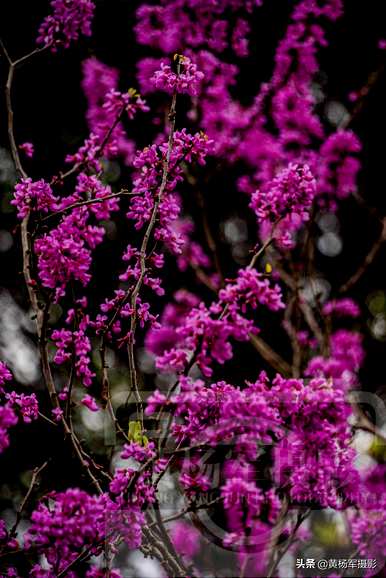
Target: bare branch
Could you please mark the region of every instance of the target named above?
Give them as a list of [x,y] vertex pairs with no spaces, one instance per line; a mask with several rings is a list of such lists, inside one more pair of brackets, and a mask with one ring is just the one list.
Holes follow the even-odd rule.
[[342,293],[346,292],[354,286],[361,278],[375,259],[384,243],[386,240],[386,217],[382,219],[382,229],[377,239],[366,256],[364,260],[355,273],[340,287],[339,292]]
[[41,219],[42,223],[43,222],[52,218],[68,212],[76,208],[89,205],[101,203],[105,201],[110,199],[115,198],[126,195],[132,195],[135,193],[130,192],[125,189],[120,190],[122,191],[101,197],[77,202],[70,205],[60,210],[54,212]]
[[34,469],[32,475],[31,481],[28,489],[18,509],[16,514],[16,518],[15,522],[10,531],[10,536],[15,537],[17,532],[17,528],[21,520],[23,511],[34,489],[38,484],[38,478],[41,473],[46,467],[48,464],[48,460],[41,465],[41,466]]

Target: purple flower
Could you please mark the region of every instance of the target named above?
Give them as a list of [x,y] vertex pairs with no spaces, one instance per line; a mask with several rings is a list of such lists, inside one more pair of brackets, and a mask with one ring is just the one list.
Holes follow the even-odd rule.
[[54,408],[51,413],[55,422],[60,422],[64,414],[62,409],[58,408]]
[[14,199],[10,202],[18,208],[18,216],[21,220],[31,211],[41,211],[46,213],[53,209],[58,199],[55,197],[49,184],[42,179],[34,182],[31,178],[24,178],[15,186]]
[[91,23],[95,7],[94,1],[88,0],[51,0],[52,14],[46,17],[39,28],[39,34],[37,39],[37,43],[46,47],[50,47],[54,53],[60,45],[67,49],[72,42],[78,40],[80,35],[91,36]]
[[31,158],[33,157],[34,151],[34,146],[33,144],[29,142],[25,142],[25,143],[20,144],[18,148],[22,151],[23,151],[26,156],[26,157]]
[[151,458],[155,457],[156,454],[154,450],[155,446],[154,442],[149,442],[145,445],[141,445],[135,442],[131,442],[130,444],[124,444],[123,450],[121,454],[121,458],[124,459],[132,458],[139,462],[144,462]]
[[29,423],[34,420],[38,419],[39,412],[38,403],[37,399],[35,394],[28,395],[22,394],[18,394],[14,391],[6,395],[7,403],[16,411],[20,413],[25,423]]
[[356,180],[360,165],[359,159],[355,156],[361,149],[360,141],[352,131],[339,130],[327,138],[321,147],[320,152],[321,162],[318,168],[318,191],[325,193],[338,199],[343,199],[347,197],[357,189]]
[[323,305],[322,312],[326,315],[332,315],[346,317],[351,317],[355,318],[360,316],[360,310],[358,306],[352,299],[348,298],[343,299],[338,299],[331,301],[329,301]]
[[[88,285],[91,278],[90,272],[92,251],[102,241],[105,231],[103,227],[92,224],[91,219],[106,219],[110,217],[111,212],[118,209],[117,199],[112,198],[102,202],[74,208],[62,218],[59,224],[49,232],[36,239],[34,247],[38,260],[38,273],[43,286],[55,291],[54,297],[56,301],[65,295],[68,284],[72,281],[78,281],[84,286]],[[102,184],[96,177],[80,173],[77,179],[77,183],[74,194],[60,201],[56,205],[59,210],[63,210],[72,204],[82,200],[86,194],[93,198],[100,199],[110,194],[110,189]]]
[[11,381],[12,379],[12,375],[10,371],[4,362],[0,361],[0,394],[3,394],[4,392],[3,386],[5,385],[7,381]]
[[[90,368],[91,360],[90,361],[91,346],[91,342],[87,334],[90,324],[89,316],[82,312],[82,316],[77,328],[74,330],[63,329],[53,330],[51,337],[57,346],[57,350],[54,359],[55,362],[60,365],[70,360],[73,354],[75,362],[75,371],[77,376],[81,379],[84,386],[88,388],[91,384],[95,374]],[[75,310],[70,310],[66,323],[71,324],[75,314]],[[88,400],[90,396],[86,396],[84,399]]]
[[247,268],[239,271],[236,280],[227,284],[219,293],[219,300],[206,307],[203,303],[191,310],[185,318],[183,323],[176,330],[176,345],[159,356],[156,361],[157,368],[166,371],[170,370],[180,372],[185,368],[189,358],[188,352],[197,352],[196,361],[204,375],[211,376],[212,372],[211,364],[213,359],[221,364],[232,358],[233,354],[231,339],[239,341],[248,341],[250,333],[257,332],[253,320],[248,318],[248,308],[253,310],[260,306],[264,306],[273,311],[278,311],[284,307],[281,297],[280,288],[276,285],[271,287],[270,282],[254,269]]
[[382,559],[386,554],[386,500],[385,495],[386,473],[386,466],[383,464],[378,464],[371,468],[366,473],[361,481],[360,490],[360,507],[355,512],[351,512],[349,516],[353,543],[359,548],[360,556]]
[[1,406],[0,404],[0,453],[4,451],[8,447],[10,442],[8,432],[9,429],[16,424],[18,420],[15,412],[11,408],[8,404]]
[[327,357],[319,356],[314,356],[310,361],[305,371],[305,375],[310,376],[320,376],[332,379],[335,386],[347,390],[355,385],[357,381],[356,375],[362,364],[364,359],[364,352],[362,344],[362,336],[358,333],[341,329],[333,333],[330,338],[330,355]]
[[[137,92],[131,89],[125,94],[118,91],[119,74],[118,70],[110,67],[97,60],[94,56],[83,62],[83,77],[82,86],[88,102],[88,109],[86,115],[90,131],[90,136],[76,154],[66,158],[67,162],[86,162],[97,171],[101,171],[101,166],[97,158],[101,153],[108,158],[121,156],[126,164],[131,163],[135,150],[134,143],[127,136],[124,128],[120,119],[125,112],[131,120],[138,111],[147,111],[148,107]],[[105,146],[103,151],[99,150],[103,142]],[[105,141],[107,134],[109,134],[109,140]]]
[[[44,286],[55,291],[55,297],[56,301],[65,294],[66,287],[71,280],[78,281],[84,286],[88,284],[91,278],[89,270],[91,265],[91,253],[87,241],[92,241],[93,245],[100,242],[104,231],[100,229],[89,230],[79,228],[80,222],[72,216],[64,218],[59,226],[35,241],[35,249],[38,259],[38,269],[40,280]],[[86,220],[78,213],[82,221]],[[86,233],[92,232],[92,237]]]
[[[155,230],[154,235],[157,240],[164,242],[170,251],[178,255],[182,252],[183,239],[175,228],[175,224],[180,215],[181,205],[179,198],[175,193],[176,185],[183,180],[181,162],[191,163],[196,162],[201,165],[205,165],[205,157],[210,152],[212,143],[203,133],[189,134],[185,128],[180,131],[176,131],[169,165],[171,168],[164,192],[159,204],[159,222]],[[150,220],[155,201],[157,197],[162,180],[163,169],[169,143],[165,142],[158,146],[154,144],[137,153],[133,164],[137,170],[134,179],[133,195],[127,217],[135,222],[135,228],[139,230]]]
[[31,516],[31,525],[25,536],[25,542],[26,548],[37,548],[45,557],[51,570],[59,571],[64,568],[79,555],[85,547],[90,547],[93,554],[98,555],[103,549],[104,537],[106,533],[106,516],[108,509],[108,499],[106,495],[96,496],[89,495],[84,491],[76,488],[60,493],[53,493],[41,501]]
[[199,92],[201,84],[204,78],[204,74],[197,69],[197,65],[192,62],[188,57],[176,55],[174,60],[179,62],[181,70],[179,74],[173,71],[169,65],[161,63],[160,69],[155,72],[152,79],[156,88],[165,90],[171,93],[175,90],[180,93],[186,93],[192,96],[197,96]]
[[[309,213],[316,191],[316,181],[307,165],[302,166],[297,164],[291,163],[288,167],[279,173],[272,181],[265,184],[262,188],[257,190],[252,196],[250,206],[255,212],[259,222],[267,221],[272,224],[270,234],[274,233],[273,227],[285,218],[285,224],[281,224],[281,228],[286,230],[284,234],[287,234],[288,229],[296,230],[306,221],[309,219]],[[283,236],[279,229],[279,238]]]
[[99,411],[99,408],[94,398],[87,394],[81,400],[81,404],[88,408],[90,411],[95,412]]
[[173,526],[171,532],[171,539],[178,553],[190,559],[198,553],[200,544],[200,533],[195,528],[183,521],[178,521]]

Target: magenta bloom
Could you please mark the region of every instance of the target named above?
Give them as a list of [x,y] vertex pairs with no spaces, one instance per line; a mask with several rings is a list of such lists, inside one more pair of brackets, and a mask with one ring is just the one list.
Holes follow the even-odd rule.
[[3,394],[4,392],[3,386],[7,384],[5,383],[12,380],[12,375],[10,371],[4,362],[0,361],[0,394]]
[[9,428],[10,428],[16,424],[18,420],[16,415],[9,405],[1,406],[0,404],[0,453],[4,451],[8,447],[10,442],[8,432]]
[[95,412],[99,411],[99,408],[94,398],[87,394],[87,395],[84,396],[81,401],[81,404],[88,408],[90,411]]
[[42,179],[38,181],[34,182],[29,178],[21,180],[15,187],[14,198],[10,203],[18,208],[18,217],[22,219],[31,211],[36,210],[46,213],[54,208],[58,198],[55,197],[49,184]]
[[199,552],[200,542],[200,534],[195,528],[185,522],[179,521],[174,524],[171,533],[172,540],[177,552],[185,556],[190,559]]
[[24,152],[24,153],[28,158],[32,158],[34,154],[34,147],[33,143],[27,142],[26,142],[19,145],[19,149]]
[[161,68],[154,73],[152,79],[156,88],[165,90],[171,93],[175,90],[180,93],[186,93],[192,96],[198,96],[200,85],[204,78],[204,74],[197,69],[197,65],[191,62],[190,58],[183,56],[175,56],[180,61],[181,71],[179,75],[172,71],[171,67],[161,62]]
[[39,34],[37,39],[37,43],[45,47],[50,47],[54,53],[60,45],[67,49],[73,41],[77,41],[80,35],[91,36],[91,24],[95,7],[93,0],[51,0],[52,14],[46,17],[39,28]]

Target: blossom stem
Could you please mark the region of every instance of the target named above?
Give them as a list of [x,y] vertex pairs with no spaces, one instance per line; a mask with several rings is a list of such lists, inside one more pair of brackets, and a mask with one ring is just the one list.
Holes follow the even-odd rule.
[[41,221],[43,222],[47,220],[60,215],[68,212],[76,208],[104,202],[107,200],[118,197],[126,195],[130,195],[134,194],[123,188],[121,191],[102,197],[95,198],[77,202],[70,205],[60,210],[54,212],[42,218]]
[[[95,158],[102,156],[103,152],[111,137],[113,132],[119,123],[126,108],[126,105],[124,105],[114,120],[112,124],[108,129],[99,146],[96,153]],[[71,169],[64,173],[60,173],[58,177],[53,177],[51,182],[53,183],[58,181],[62,182],[63,181],[81,169],[88,165],[86,160],[82,162],[75,163]]]
[[[162,178],[160,187],[157,195],[149,222],[143,238],[140,250],[140,274],[131,295],[131,307],[133,312],[131,316],[130,333],[130,337],[128,345],[128,352],[131,390],[134,391],[138,405],[140,409],[141,422],[143,423],[143,415],[142,402],[139,393],[135,363],[134,350],[135,333],[137,320],[137,298],[142,286],[146,271],[146,263],[147,247],[155,225],[160,204],[168,181],[170,160],[174,141],[174,137],[176,118],[177,89],[174,89],[170,110],[168,115],[169,123],[169,134],[167,151],[163,164]],[[179,59],[177,62],[177,76],[179,76],[181,67]]]
[[[43,375],[53,409],[60,409],[60,405],[50,366],[47,346],[46,329],[48,321],[50,301],[46,301],[43,305],[39,302],[38,293],[38,282],[32,277],[32,251],[30,235],[28,226],[30,215],[28,211],[21,224],[21,237],[23,257],[23,273],[31,305],[35,315],[40,355]],[[12,102],[12,86],[16,67],[23,63],[28,59],[42,50],[38,49],[14,62],[11,59],[5,45],[1,42],[1,47],[9,65],[8,75],[5,89],[7,116],[8,135],[12,156],[18,176],[22,178],[27,178],[27,174],[22,165],[16,143],[14,132],[14,118]],[[63,414],[61,420],[66,438],[68,435],[73,447],[82,465],[99,493],[102,493],[102,488],[88,465],[88,461],[84,457],[85,452],[80,448],[80,444],[72,428],[68,424]]]
[[48,461],[45,461],[40,467],[36,467],[33,471],[31,481],[27,491],[18,509],[16,514],[16,518],[15,522],[10,531],[10,536],[15,537],[17,532],[17,528],[21,520],[23,511],[34,489],[38,484],[38,478],[41,473],[46,467],[48,465]]

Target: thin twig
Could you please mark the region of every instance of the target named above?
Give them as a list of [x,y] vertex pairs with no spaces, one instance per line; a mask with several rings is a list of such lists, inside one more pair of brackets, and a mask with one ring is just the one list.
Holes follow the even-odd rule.
[[[162,520],[164,524],[166,524],[181,518],[187,514],[199,510],[203,509],[207,509],[220,503],[224,499],[221,497],[217,498],[209,502],[201,504],[191,504],[184,509]],[[152,524],[155,525],[155,522]],[[148,526],[151,527],[151,525]]]
[[386,444],[386,436],[366,415],[356,400],[354,395],[349,396],[349,401],[357,418],[357,422],[354,424],[354,428],[369,432],[381,440]]
[[16,518],[15,522],[10,531],[10,536],[15,537],[17,532],[17,528],[21,520],[23,511],[35,487],[38,483],[38,478],[41,472],[45,469],[48,464],[48,460],[39,467],[36,467],[33,471],[31,481],[28,489],[16,513]]
[[121,190],[121,191],[102,197],[77,202],[70,205],[60,210],[54,212],[42,218],[41,219],[41,223],[45,221],[58,216],[74,209],[80,207],[103,202],[110,199],[126,195],[131,195],[135,194],[126,190]]
[[270,234],[259,250],[254,253],[247,268],[250,269],[254,268],[255,265],[258,259],[266,250],[272,243],[274,240],[274,234],[277,227],[283,218],[284,217],[279,217],[272,225]]
[[14,77],[15,65],[9,61],[9,68],[5,91],[6,102],[8,122],[7,121],[8,129],[8,137],[10,145],[11,153],[15,165],[16,171],[18,176],[25,179],[27,175],[23,168],[16,143],[14,133],[14,116],[12,104],[12,86]]
[[[48,353],[46,332],[49,315],[49,300],[41,305],[38,295],[38,283],[32,276],[32,252],[30,235],[28,227],[30,216],[29,211],[21,222],[21,237],[23,257],[23,273],[31,305],[35,316],[42,370],[43,375],[50,398],[51,404],[54,409],[61,410],[58,396],[51,371]],[[12,90],[15,68],[43,50],[37,49],[13,63],[4,45],[1,41],[1,46],[8,62],[9,68],[5,91],[6,96],[7,118],[8,135],[12,156],[18,176],[25,179],[27,175],[21,164],[14,133],[14,119],[12,103]],[[81,449],[80,444],[73,430],[69,426],[63,414],[60,420],[63,426],[66,437],[70,438],[73,447],[83,467],[100,494],[102,489],[98,481],[93,474],[85,458],[85,452]]]
[[292,322],[292,317],[294,313],[295,308],[296,296],[293,296],[290,300],[287,308],[284,315],[284,321],[283,326],[290,340],[291,345],[293,353],[292,360],[292,377],[299,377],[302,360],[302,350],[299,343],[297,332]]
[[[126,109],[126,105],[124,105],[114,120],[112,124],[108,129],[104,137],[95,154],[94,159],[101,157],[107,144],[111,137],[113,132],[117,126],[120,121],[122,116]],[[71,169],[64,173],[60,173],[58,177],[54,176],[51,180],[51,184],[58,182],[62,182],[70,176],[74,174],[88,164],[87,159],[82,161],[74,164]]]
[[298,517],[295,525],[290,535],[284,545],[280,550],[279,548],[278,554],[276,558],[272,563],[267,574],[267,578],[271,578],[277,567],[280,562],[289,549],[292,545],[296,539],[296,534],[301,525],[310,514],[312,510],[307,510],[304,513],[300,512],[298,513]]
[[47,45],[41,48],[37,48],[33,50],[29,53],[22,57],[14,61],[13,64],[15,68],[20,66],[26,62],[31,58],[49,49],[49,45]]
[[368,268],[373,262],[381,248],[383,244],[386,240],[386,217],[382,219],[382,229],[378,237],[370,250],[366,256],[362,263],[358,268],[356,272],[340,287],[339,292],[342,293],[346,292],[354,286],[361,278]]
[[52,425],[56,427],[58,426],[58,423],[56,423],[52,420],[39,411],[38,413],[39,417],[40,417]]
[[147,525],[143,530],[144,535],[158,560],[167,565],[171,574],[167,574],[174,577],[179,577],[188,576],[187,570],[184,566],[182,561],[172,555],[168,549],[165,545],[154,533]]
[[[163,161],[163,167],[161,184],[155,201],[150,220],[146,229],[142,242],[140,250],[140,274],[131,295],[131,307],[132,311],[130,325],[130,338],[128,342],[128,350],[129,366],[131,390],[134,391],[142,423],[143,421],[142,401],[139,394],[138,387],[134,350],[135,333],[137,321],[137,299],[142,286],[146,271],[146,257],[148,244],[154,228],[158,214],[159,207],[161,203],[168,181],[170,161],[174,142],[174,137],[176,118],[177,89],[175,89],[173,95],[170,109],[168,117],[170,125],[169,130],[168,146],[166,155]],[[177,76],[180,74],[181,64],[178,56],[177,63]]]
[[370,73],[365,84],[359,91],[359,98],[355,104],[353,109],[350,115],[342,121],[339,125],[339,129],[346,129],[350,127],[356,119],[362,112],[366,104],[366,100],[369,93],[376,85],[379,81],[385,71],[385,66],[383,63],[378,69]]
[[249,333],[249,340],[252,345],[269,365],[284,376],[289,376],[292,374],[291,367],[270,345],[259,336]]

